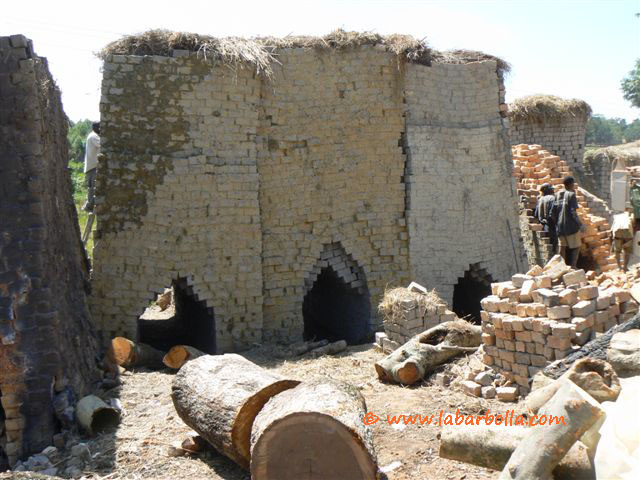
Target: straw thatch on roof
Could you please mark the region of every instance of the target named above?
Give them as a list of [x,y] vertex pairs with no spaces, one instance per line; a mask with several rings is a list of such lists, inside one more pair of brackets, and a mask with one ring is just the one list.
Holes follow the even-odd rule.
[[439,305],[446,305],[446,303],[438,294],[435,289],[430,291],[425,294],[402,287],[396,287],[398,288],[386,289],[382,299],[378,306],[378,310],[382,315],[386,322],[399,323],[405,318],[405,312],[416,307],[422,317],[427,312],[431,314],[435,313]]
[[575,118],[587,120],[590,116],[592,111],[591,108],[585,101],[577,99],[564,99],[559,97],[548,95],[531,95],[514,100],[509,106],[509,117],[513,120],[520,120],[536,122],[555,121],[559,121],[564,119]]
[[219,38],[191,33],[162,30],[152,30],[138,34],[126,36],[105,46],[97,55],[103,59],[112,54],[129,55],[148,55],[171,56],[173,50],[185,50],[197,52],[205,57],[235,66],[250,65],[254,66],[258,72],[271,76],[271,62],[277,62],[278,50],[296,48],[323,50],[335,49],[341,50],[365,46],[378,46],[396,55],[404,61],[431,66],[432,62],[461,64],[496,60],[498,71],[509,71],[509,65],[499,58],[480,52],[468,50],[457,50],[446,52],[438,52],[429,48],[425,40],[419,40],[409,35],[392,34],[387,36],[371,32],[355,32],[338,29],[322,37],[309,36],[259,37],[248,39],[237,37]]

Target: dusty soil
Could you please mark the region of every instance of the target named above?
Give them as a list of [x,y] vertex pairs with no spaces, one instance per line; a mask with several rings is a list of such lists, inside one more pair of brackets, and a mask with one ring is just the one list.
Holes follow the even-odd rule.
[[[499,473],[438,457],[439,442],[437,438],[440,427],[408,425],[404,428],[388,425],[385,415],[418,414],[439,415],[440,409],[447,413],[482,414],[488,408],[494,413],[514,407],[497,401],[472,398],[459,391],[456,386],[445,388],[438,386],[430,379],[415,387],[409,388],[378,382],[372,363],[383,355],[370,345],[351,348],[338,356],[313,359],[302,357],[285,360],[275,358],[270,350],[260,347],[242,354],[263,367],[300,380],[329,376],[347,381],[358,387],[365,398],[370,411],[380,416],[381,420],[372,426],[378,455],[379,465],[383,468],[399,461],[399,466],[386,473],[388,480],[431,479],[497,479]],[[232,462],[214,451],[187,457],[172,457],[167,454],[169,445],[185,438],[191,431],[179,418],[175,412],[170,396],[173,373],[169,371],[151,372],[142,370],[121,375],[122,385],[104,393],[103,397],[119,397],[124,409],[122,422],[116,431],[93,438],[73,438],[69,444],[79,441],[87,442],[92,454],[92,461],[83,472],[86,479],[110,479],[123,478],[140,479],[181,478],[235,480],[249,480],[249,475]],[[468,358],[461,358],[456,364],[446,367],[455,369],[468,362]]]

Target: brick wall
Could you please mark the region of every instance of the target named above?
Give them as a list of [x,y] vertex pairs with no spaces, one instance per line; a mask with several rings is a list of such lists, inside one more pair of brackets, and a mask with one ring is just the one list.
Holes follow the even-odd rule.
[[35,56],[31,42],[21,35],[0,38],[0,185],[0,397],[3,426],[0,442],[0,461],[4,453],[12,465],[20,456],[39,451],[50,444],[57,427],[53,409],[53,396],[68,385],[76,399],[85,393],[96,378],[95,359],[97,344],[86,301],[88,285],[88,264],[80,238],[77,216],[72,200],[70,179],[68,171],[67,119],[62,110],[59,92],[48,70],[46,59]]
[[188,278],[197,297],[213,309],[218,351],[238,350],[260,340],[298,340],[304,331],[303,303],[320,271],[329,265],[326,252],[334,249],[339,281],[368,297],[371,327],[381,322],[374,314],[386,284],[405,285],[412,279],[440,290],[450,300],[455,283],[473,263],[481,263],[495,279],[507,278],[519,268],[516,258],[522,259],[506,130],[498,109],[504,92],[494,61],[463,65],[434,64],[430,66],[399,63],[397,56],[372,46],[325,51],[297,49],[279,50],[273,78],[256,77],[250,68],[231,69],[177,50],[172,57],[110,56],[105,61],[101,108],[103,148],[98,172],[97,205],[99,221],[94,256],[92,311],[107,338],[114,335],[136,336],[136,320],[151,299],[175,278]]
[[582,164],[584,152],[587,119],[575,118],[568,118],[557,121],[540,122],[535,120],[510,118],[510,133],[511,145],[526,144],[535,144],[542,145],[546,149],[562,158],[570,167],[579,173],[582,169]]
[[502,80],[496,74],[496,64],[490,61],[466,65],[435,64],[429,69],[416,64],[407,66],[406,82],[407,122],[406,135],[407,164],[406,183],[411,267],[414,279],[428,288],[436,288],[446,301],[451,302],[455,285],[472,264],[479,264],[494,278],[506,278],[526,263],[520,241],[516,198],[507,130],[498,109]]
[[91,305],[95,320],[107,338],[120,334],[135,338],[137,320],[152,299],[175,279],[185,278],[196,298],[214,311],[217,346],[219,351],[236,350],[262,340],[262,243],[258,194],[257,149],[256,135],[259,121],[256,105],[260,92],[260,83],[249,70],[230,71],[187,56],[178,58],[158,57],[115,56],[105,66],[101,107],[102,151],[98,169],[97,202],[98,227],[94,251],[93,290]]

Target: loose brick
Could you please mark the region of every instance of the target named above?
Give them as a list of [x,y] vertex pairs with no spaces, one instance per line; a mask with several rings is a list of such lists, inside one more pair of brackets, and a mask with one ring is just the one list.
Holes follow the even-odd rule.
[[577,292],[580,300],[588,300],[597,299],[599,291],[597,286],[593,286],[589,285],[590,286],[581,287]]
[[552,307],[547,309],[547,314],[550,319],[567,319],[571,317],[571,308],[567,305],[558,305],[560,306]]
[[573,315],[579,317],[586,317],[596,311],[595,310],[596,302],[589,300],[582,300],[574,305],[572,308]]

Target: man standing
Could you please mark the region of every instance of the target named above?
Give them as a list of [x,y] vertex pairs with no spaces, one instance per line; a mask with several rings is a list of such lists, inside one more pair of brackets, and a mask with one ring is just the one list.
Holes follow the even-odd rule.
[[584,228],[577,214],[578,205],[575,190],[575,181],[573,177],[568,176],[563,179],[565,190],[557,193],[553,208],[554,210],[552,217],[556,219],[557,231],[561,255],[567,264],[575,268],[577,264],[581,242],[581,237],[580,233]]
[[87,195],[87,200],[83,208],[85,211],[92,212],[94,208],[95,185],[96,177],[96,173],[98,162],[98,155],[100,152],[100,123],[95,121],[92,125],[92,132],[87,136],[85,151],[85,160],[84,171],[88,190]]
[[632,246],[634,233],[633,224],[633,215],[628,211],[614,215],[611,233],[612,250],[615,256],[617,265],[621,270],[626,272],[633,245]]
[[551,242],[554,255],[557,249],[557,239],[556,226],[552,214],[552,209],[555,198],[553,188],[550,183],[546,183],[541,186],[541,195],[537,203],[534,213],[535,218],[544,226],[544,230],[549,236]]

